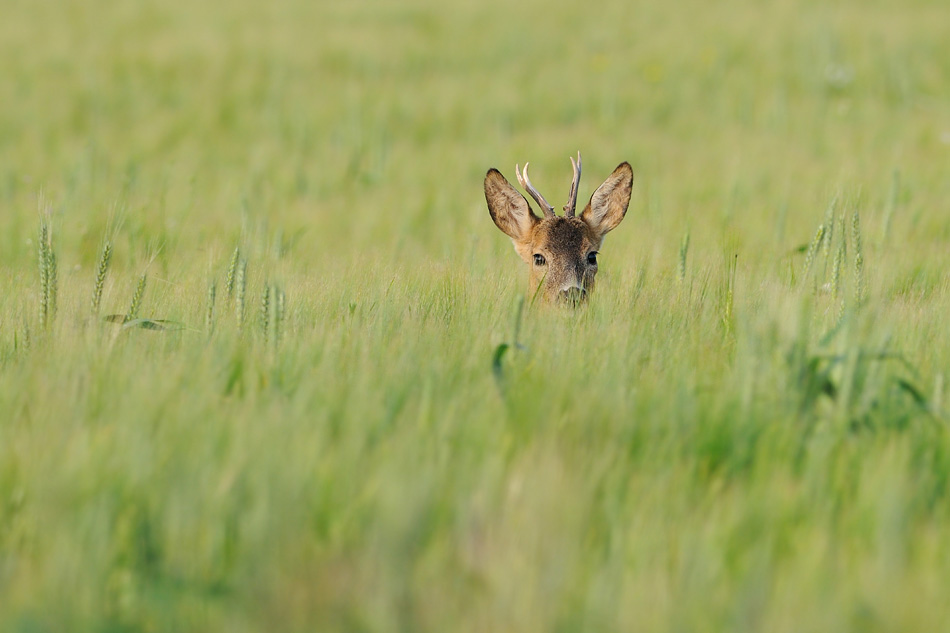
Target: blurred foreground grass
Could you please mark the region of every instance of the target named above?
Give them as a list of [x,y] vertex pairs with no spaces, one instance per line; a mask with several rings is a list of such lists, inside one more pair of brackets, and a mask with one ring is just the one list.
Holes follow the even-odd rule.
[[[950,44],[944,34],[948,11],[940,2],[611,3],[580,5],[361,1],[348,3],[14,2],[0,23],[0,621],[0,630],[645,631],[939,630],[948,617],[950,450],[946,429],[948,211],[950,139]],[[525,271],[486,211],[481,188],[485,169],[531,160],[534,183],[550,197],[568,193],[568,154],[584,152],[583,197],[622,159],[633,163],[637,178],[628,219],[606,241],[595,300],[577,312],[528,308],[516,323]],[[182,323],[182,329],[153,331],[100,321],[90,308],[99,253],[107,240],[114,246],[99,315],[126,313],[140,276],[148,278],[138,316]],[[56,313],[40,325],[39,225],[48,214],[58,274]],[[243,331],[224,278],[235,246],[248,263]],[[261,332],[261,301],[269,285],[287,293],[281,338]]]

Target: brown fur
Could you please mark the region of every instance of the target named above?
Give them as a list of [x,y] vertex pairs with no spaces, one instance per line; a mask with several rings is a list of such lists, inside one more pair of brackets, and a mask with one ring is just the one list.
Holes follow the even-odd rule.
[[[589,203],[579,217],[548,216],[541,218],[534,214],[524,196],[517,192],[498,170],[492,168],[486,175],[484,186],[490,214],[497,227],[512,239],[516,251],[530,268],[529,293],[539,292],[548,301],[566,297],[585,296],[593,290],[597,266],[589,263],[588,256],[599,251],[605,235],[622,221],[628,206],[632,188],[633,173],[629,164],[625,162],[620,164],[601,186],[593,194]],[[536,266],[535,255],[544,257],[544,264]]]

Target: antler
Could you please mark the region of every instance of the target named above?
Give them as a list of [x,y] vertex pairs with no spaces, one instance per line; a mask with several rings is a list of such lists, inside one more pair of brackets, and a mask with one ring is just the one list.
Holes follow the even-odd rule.
[[554,209],[534,187],[531,183],[528,177],[528,167],[529,163],[526,163],[522,173],[518,165],[516,165],[516,175],[519,182],[524,189],[528,192],[541,208],[545,216],[550,217],[555,217]]
[[565,212],[565,217],[574,217],[575,213],[578,189],[581,175],[581,153],[578,151],[576,163],[573,157],[570,158],[573,170],[573,178],[568,203],[562,208]]

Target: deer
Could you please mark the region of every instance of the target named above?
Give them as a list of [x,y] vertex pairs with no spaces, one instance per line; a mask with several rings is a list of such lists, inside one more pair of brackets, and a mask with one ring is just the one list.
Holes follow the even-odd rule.
[[621,162],[611,174],[594,192],[580,216],[574,215],[581,173],[581,156],[579,151],[576,161],[571,157],[573,176],[568,202],[563,207],[564,215],[560,216],[531,183],[526,162],[523,171],[516,163],[515,174],[522,187],[535,201],[543,213],[543,218],[536,215],[525,197],[516,190],[496,168],[488,169],[484,183],[485,195],[490,215],[496,226],[512,240],[516,252],[530,268],[529,292],[540,296],[548,303],[563,303],[575,306],[586,301],[594,286],[594,279],[598,269],[597,257],[606,234],[618,226],[625,216],[632,192],[633,172],[629,162]]

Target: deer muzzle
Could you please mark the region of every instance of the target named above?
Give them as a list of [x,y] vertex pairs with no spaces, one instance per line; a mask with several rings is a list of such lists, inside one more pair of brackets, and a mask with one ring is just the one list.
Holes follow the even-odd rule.
[[567,289],[561,290],[558,294],[558,302],[567,304],[574,308],[587,300],[587,292],[584,288],[576,287],[572,287]]

